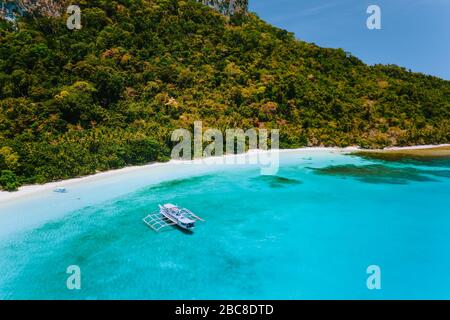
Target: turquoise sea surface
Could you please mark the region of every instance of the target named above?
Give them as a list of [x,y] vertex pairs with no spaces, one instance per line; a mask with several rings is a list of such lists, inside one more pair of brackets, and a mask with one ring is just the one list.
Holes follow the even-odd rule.
[[[203,166],[184,164],[158,165],[67,186],[68,192],[63,194],[47,191],[21,199],[0,204],[0,299],[450,299],[450,160],[389,162],[362,158],[329,150],[282,152],[280,169],[276,176],[262,176],[257,166]],[[158,204],[169,202],[188,208],[207,221],[199,224],[192,235],[173,227],[157,234],[142,222],[145,215],[156,209]],[[67,266],[78,265],[81,271],[81,290],[70,290],[66,288]],[[367,289],[367,268],[372,265],[381,267],[381,290]]]

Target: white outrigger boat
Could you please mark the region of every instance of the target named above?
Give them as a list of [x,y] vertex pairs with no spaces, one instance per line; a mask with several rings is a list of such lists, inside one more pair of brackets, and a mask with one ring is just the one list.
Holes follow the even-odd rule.
[[160,210],[152,213],[147,216],[143,219],[144,223],[156,231],[159,231],[164,228],[170,226],[176,225],[181,228],[189,231],[193,231],[195,227],[195,223],[197,220],[204,221],[204,220],[197,216],[189,210],[185,208],[181,208],[175,205],[171,204],[166,204],[162,205],[158,205]]

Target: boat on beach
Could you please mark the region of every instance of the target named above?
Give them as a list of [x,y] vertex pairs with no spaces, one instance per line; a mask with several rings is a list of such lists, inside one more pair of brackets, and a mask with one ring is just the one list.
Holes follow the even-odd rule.
[[168,203],[169,204],[159,205],[159,211],[154,212],[148,215],[143,219],[144,223],[150,227],[157,232],[166,227],[175,225],[185,230],[190,231],[194,231],[196,221],[205,221],[199,217],[186,208],[181,208],[175,205]]
[[66,188],[64,187],[58,187],[54,189],[53,192],[58,193],[66,193],[68,192]]

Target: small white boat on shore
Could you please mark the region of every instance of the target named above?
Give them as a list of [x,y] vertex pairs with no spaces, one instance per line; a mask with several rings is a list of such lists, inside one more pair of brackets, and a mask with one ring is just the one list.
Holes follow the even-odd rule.
[[168,203],[170,204],[159,205],[159,212],[154,212],[145,217],[143,220],[147,225],[156,231],[159,231],[164,228],[170,226],[176,225],[181,228],[185,230],[192,231],[195,229],[195,224],[197,220],[205,221],[199,217],[186,208],[181,208],[175,205]]
[[53,192],[58,193],[66,193],[68,192],[66,188],[64,187],[58,187],[54,189]]

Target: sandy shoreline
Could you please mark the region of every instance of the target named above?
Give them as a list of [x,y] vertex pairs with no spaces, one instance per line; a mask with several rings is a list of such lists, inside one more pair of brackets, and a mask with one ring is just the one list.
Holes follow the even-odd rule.
[[[198,163],[198,160],[182,161],[176,161],[172,160],[165,163],[159,163],[157,162],[139,166],[132,166],[119,169],[102,172],[87,176],[37,185],[28,185],[20,187],[18,191],[12,192],[0,191],[0,203],[2,203],[22,198],[42,192],[53,190],[59,187],[69,187],[76,184],[92,182],[114,176],[139,171],[144,171],[150,168],[160,167],[163,169],[169,169],[173,166],[181,163],[186,164],[194,164]],[[288,149],[278,150],[282,153],[302,153],[326,151],[346,153],[358,151],[380,152],[393,151],[422,150],[436,148],[450,147],[450,143],[446,145],[428,145],[408,147],[389,148],[377,150],[364,150],[357,147],[340,148],[334,147],[311,147],[295,149]],[[243,156],[241,155],[225,155],[220,158],[236,157]],[[267,152],[261,150],[251,151],[252,152]]]

